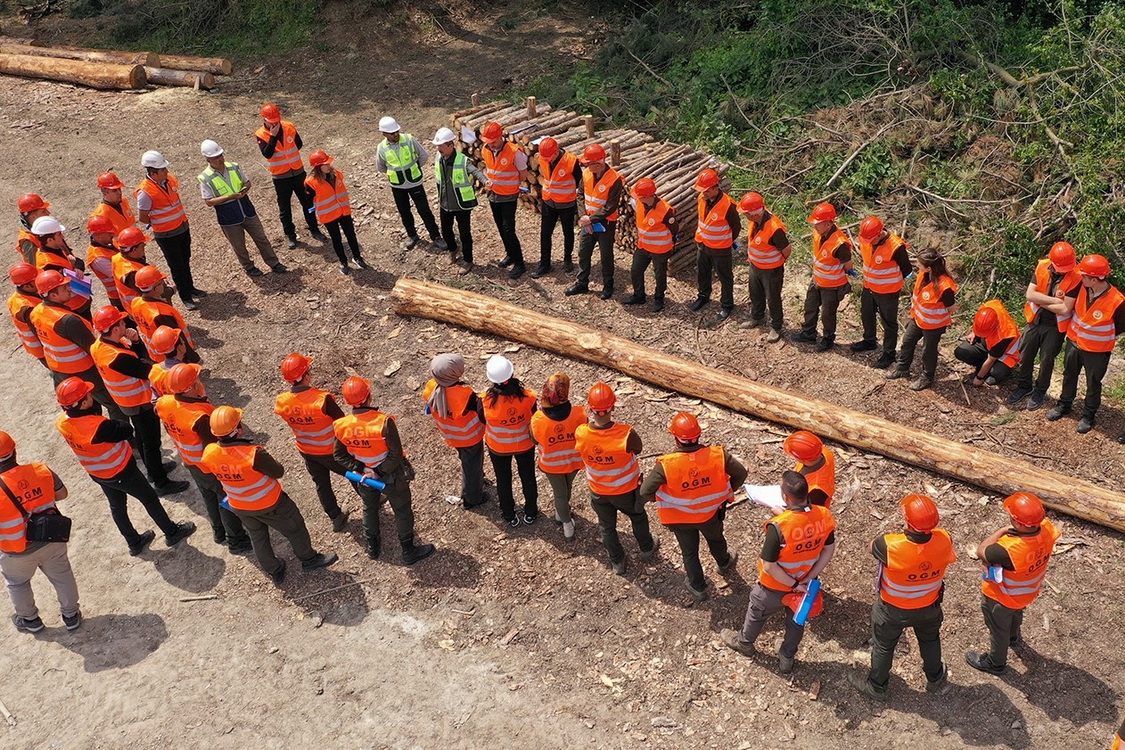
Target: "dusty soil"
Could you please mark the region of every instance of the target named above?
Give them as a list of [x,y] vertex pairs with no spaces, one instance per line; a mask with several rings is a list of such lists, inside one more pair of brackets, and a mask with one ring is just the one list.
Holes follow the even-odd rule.
[[[464,17],[456,37],[424,36],[387,62],[385,43],[339,17],[326,54],[309,51],[239,73],[213,94],[164,89],[139,95],[92,92],[54,84],[0,79],[0,125],[10,164],[0,184],[0,206],[33,189],[49,199],[79,248],[97,171],[116,166],[127,182],[140,180],[139,153],[159,147],[187,185],[202,165],[197,142],[216,137],[258,182],[254,194],[272,237],[284,248],[265,169],[251,138],[262,99],[278,100],[312,147],[326,147],[346,171],[371,271],[341,277],[329,249],[317,243],[279,253],[294,273],[251,280],[241,275],[207,208],[186,188],[199,285],[212,293],[189,319],[203,348],[212,400],[243,407],[253,432],[291,469],[285,486],[304,510],[316,545],[342,555],[336,567],[273,586],[251,561],[213,545],[205,529],[173,552],[158,544],[141,558],[128,557],[99,493],[48,424],[56,411],[47,379],[9,337],[2,362],[7,414],[0,426],[16,436],[23,459],[48,461],[68,482],[77,532],[70,546],[87,620],[79,632],[65,633],[45,580],[35,584],[48,629],[34,638],[0,627],[0,699],[18,720],[7,732],[10,747],[164,746],[185,739],[214,746],[538,747],[657,747],[772,748],[798,742],[823,747],[936,747],[1084,748],[1105,746],[1118,720],[1116,687],[1125,677],[1121,651],[1102,644],[1119,626],[1121,535],[1057,516],[1067,541],[1053,562],[1047,587],[1027,615],[1024,648],[1003,680],[972,672],[960,656],[988,642],[977,599],[978,565],[963,555],[947,578],[945,646],[955,688],[941,699],[927,695],[911,636],[903,638],[888,705],[872,706],[845,685],[844,672],[865,661],[873,566],[866,544],[878,533],[898,528],[897,501],[907,491],[933,494],[959,549],[984,537],[1003,520],[996,496],[879,457],[840,446],[839,554],[824,576],[832,601],[807,632],[794,676],[781,677],[771,656],[748,660],[722,647],[716,634],[742,621],[765,513],[746,507],[730,514],[727,537],[743,554],[739,573],[725,583],[707,560],[714,596],[699,606],[686,594],[675,539],[661,530],[662,551],[650,566],[638,562],[630,539],[630,572],[622,579],[608,569],[584,488],[577,492],[578,541],[568,545],[549,519],[513,532],[501,523],[496,505],[472,514],[445,500],[459,488],[456,459],[421,412],[419,393],[431,354],[452,349],[466,354],[470,382],[483,386],[483,359],[505,351],[533,389],[557,369],[571,373],[577,396],[599,378],[618,387],[620,420],[636,425],[650,458],[670,448],[665,428],[672,413],[687,408],[702,415],[708,439],[734,447],[752,469],[751,481],[772,482],[784,467],[780,428],[525,347],[392,313],[388,293],[399,275],[435,279],[622,334],[664,351],[965,441],[1098,482],[1120,483],[1119,411],[1109,408],[1095,434],[1075,440],[1070,421],[1048,427],[1041,413],[1010,412],[995,392],[972,391],[968,407],[952,367],[933,390],[915,395],[843,351],[817,356],[803,347],[764,345],[764,334],[688,313],[694,283],[675,280],[662,316],[590,297],[564,298],[565,276],[511,282],[489,262],[500,258],[499,241],[484,209],[475,216],[479,273],[457,278],[441,252],[401,249],[402,232],[384,181],[373,169],[375,120],[389,112],[426,137],[475,91],[501,92],[513,70],[543,65],[585,39],[579,19],[520,19],[502,42],[498,25]],[[344,535],[332,535],[285,428],[272,413],[279,359],[295,348],[314,356],[317,383],[334,389],[351,372],[374,378],[380,406],[395,414],[419,473],[413,492],[420,536],[438,545],[438,555],[412,568],[363,556],[357,520]],[[174,518],[206,521],[195,491],[166,501]],[[521,211],[521,234],[529,258],[537,253],[537,219]],[[801,268],[785,295],[793,323],[803,294]],[[758,644],[771,655],[781,635],[771,626]],[[355,494],[338,482],[339,497],[358,516]],[[628,257],[618,258],[619,298],[626,286]],[[844,341],[858,316],[850,306],[842,315]]]

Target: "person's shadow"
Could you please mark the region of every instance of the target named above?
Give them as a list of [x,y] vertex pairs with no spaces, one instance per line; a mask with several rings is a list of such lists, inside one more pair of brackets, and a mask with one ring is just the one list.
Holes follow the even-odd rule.
[[148,655],[156,651],[169,635],[164,619],[152,612],[138,615],[108,614],[84,618],[80,629],[56,640],[61,646],[83,657],[85,672],[92,673],[128,667],[143,661]]
[[[224,559],[207,555],[186,541],[176,547],[168,550],[155,550],[150,553],[155,568],[168,584],[189,593],[198,594],[212,590],[222,578],[226,568],[226,563]],[[209,524],[195,534],[192,539],[209,532]]]
[[439,546],[430,557],[409,567],[409,572],[413,581],[418,585],[436,589],[455,588],[474,588],[479,584],[481,576],[481,565],[477,559],[458,550]]
[[1015,671],[1010,660],[1008,668],[1001,677],[1004,682],[1019,690],[1030,703],[1040,708],[1053,721],[1065,720],[1079,727],[1092,722],[1114,723],[1118,719],[1115,707],[1116,695],[1113,689],[1100,679],[1080,668],[1040,654],[1024,642],[1012,649],[1027,668],[1023,673]]

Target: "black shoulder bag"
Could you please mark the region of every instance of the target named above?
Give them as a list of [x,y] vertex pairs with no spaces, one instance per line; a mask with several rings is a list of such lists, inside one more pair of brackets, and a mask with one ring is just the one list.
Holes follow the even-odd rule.
[[58,509],[53,507],[43,511],[29,514],[4,481],[0,479],[0,485],[8,497],[24,516],[27,528],[25,534],[27,541],[34,542],[69,542],[72,523],[70,518],[63,515]]

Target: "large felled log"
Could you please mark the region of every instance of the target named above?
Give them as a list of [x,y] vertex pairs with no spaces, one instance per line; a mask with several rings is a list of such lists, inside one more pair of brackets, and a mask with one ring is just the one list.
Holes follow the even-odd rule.
[[106,63],[126,65],[159,66],[159,57],[153,52],[136,52],[108,51],[63,47],[43,47],[0,40],[0,53],[38,56],[78,60],[89,62]]
[[230,60],[222,58],[210,58],[182,55],[175,55],[159,54],[159,67],[189,71],[205,71],[217,75],[230,75],[232,68]]
[[26,55],[0,54],[0,73],[28,77],[75,83],[99,89],[122,90],[143,88],[146,83],[145,68],[140,65],[122,65]]
[[1052,509],[1125,532],[1125,494],[1046,470],[1024,461],[1002,456],[882,419],[726,373],[640,345],[626,339],[485,296],[402,277],[392,290],[397,314],[419,316],[488,333],[612,369],[657,386],[717,403],[744,413],[813,432],[823,436],[1004,494],[1025,490],[1038,494]]
[[164,68],[144,66],[148,83],[153,84],[196,88],[208,90],[214,87],[215,79],[211,73],[204,71],[187,71]]

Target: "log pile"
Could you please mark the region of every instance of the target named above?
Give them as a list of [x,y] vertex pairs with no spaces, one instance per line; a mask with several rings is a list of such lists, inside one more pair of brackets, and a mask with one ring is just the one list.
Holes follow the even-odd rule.
[[[723,178],[729,168],[710,155],[687,146],[658,140],[643,132],[625,129],[613,129],[597,132],[593,117],[566,110],[557,110],[529,96],[525,103],[513,104],[507,101],[493,101],[456,112],[451,117],[454,131],[458,136],[462,150],[482,167],[480,130],[487,122],[495,121],[504,128],[506,139],[522,147],[528,155],[530,192],[520,196],[522,201],[538,212],[541,204],[539,180],[538,140],[547,136],[555,137],[561,148],[579,156],[587,145],[599,142],[609,155],[608,163],[621,174],[629,191],[640,178],[648,177],[656,182],[658,195],[673,205],[680,224],[679,234],[670,262],[670,271],[679,272],[695,263],[694,237],[697,220],[697,194],[693,187],[696,176],[705,167],[715,168]],[[636,249],[636,229],[631,199],[621,208],[616,235],[615,249],[630,254]],[[723,190],[729,189],[724,177]],[[465,135],[472,134],[465,143]]]

